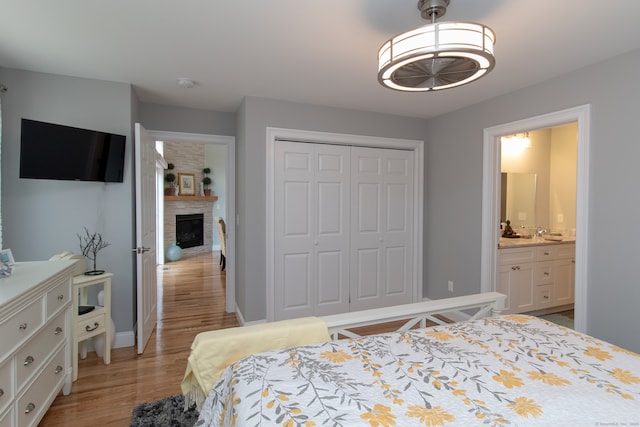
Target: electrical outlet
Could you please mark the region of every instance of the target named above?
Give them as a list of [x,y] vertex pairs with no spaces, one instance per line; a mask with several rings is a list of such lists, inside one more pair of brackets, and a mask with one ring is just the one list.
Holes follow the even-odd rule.
[[564,222],[564,218],[563,214],[558,214],[557,217],[557,221],[558,223],[562,223]]
[[454,292],[453,287],[453,281],[449,280],[448,283],[448,291],[450,292]]

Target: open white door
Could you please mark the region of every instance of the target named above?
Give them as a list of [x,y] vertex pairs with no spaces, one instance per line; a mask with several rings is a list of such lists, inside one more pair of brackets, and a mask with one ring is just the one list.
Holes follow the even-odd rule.
[[136,193],[136,245],[137,289],[137,350],[139,354],[143,353],[145,347],[156,325],[157,319],[156,233],[155,227],[156,191],[156,162],[160,157],[155,148],[155,139],[137,122],[135,128],[135,171]]

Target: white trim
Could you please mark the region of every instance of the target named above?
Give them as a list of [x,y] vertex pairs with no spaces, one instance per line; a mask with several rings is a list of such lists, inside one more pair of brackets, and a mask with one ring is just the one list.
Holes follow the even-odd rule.
[[414,279],[412,297],[412,302],[419,302],[422,297],[423,275],[424,176],[424,164],[425,158],[424,141],[418,140],[401,139],[345,134],[267,127],[266,132],[266,198],[267,202],[266,211],[266,252],[267,256],[266,275],[266,308],[267,322],[275,319],[274,306],[274,251],[273,246],[274,238],[275,210],[274,201],[274,153],[276,140],[286,140],[290,141],[383,148],[412,150],[414,154],[414,219],[413,228],[415,237],[413,251],[413,275]]
[[496,287],[497,250],[498,244],[497,218],[499,218],[500,136],[570,123],[577,122],[578,126],[576,209],[575,298],[575,329],[580,332],[586,332],[587,286],[588,222],[589,169],[590,121],[590,104],[585,105],[484,129],[483,167],[482,220],[481,292],[495,291]]
[[248,326],[267,323],[265,319],[256,320],[256,321],[247,322],[242,314],[240,308],[236,305],[235,313],[240,326]]
[[[236,162],[235,158],[236,154],[236,150],[235,137],[231,136],[202,134],[162,131],[147,131],[158,140],[164,141],[169,140],[177,142],[184,142],[206,144],[213,144],[226,145],[227,149],[226,169],[226,210],[225,214],[227,219],[236,218],[235,206],[236,190],[236,177],[235,168]],[[235,294],[236,292],[236,259],[235,252],[236,220],[228,220],[226,224],[227,240],[226,250],[228,255],[226,259],[226,312],[234,312],[236,308]]]

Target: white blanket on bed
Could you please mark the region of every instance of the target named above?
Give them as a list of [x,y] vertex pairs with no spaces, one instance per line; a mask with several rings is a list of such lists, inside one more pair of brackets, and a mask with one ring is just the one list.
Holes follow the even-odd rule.
[[553,426],[640,425],[640,356],[610,344],[534,317],[513,315],[349,340],[341,340],[274,351],[249,356],[229,366],[211,392],[201,410],[199,426],[321,426],[326,425],[391,427],[426,426]]
[[210,331],[198,334],[193,341],[184,378],[181,384],[182,391],[185,396],[186,405],[189,406],[195,403],[199,409],[206,396],[227,366],[247,355],[277,349],[326,341],[330,340],[326,325],[321,319],[314,317],[308,317],[299,319],[281,321],[249,326]]

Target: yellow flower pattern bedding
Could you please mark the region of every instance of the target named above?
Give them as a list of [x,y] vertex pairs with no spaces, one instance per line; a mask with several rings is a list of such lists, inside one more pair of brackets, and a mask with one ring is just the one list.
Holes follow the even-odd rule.
[[196,426],[365,426],[378,427],[401,426],[560,426],[640,425],[640,355],[531,316],[511,315],[415,330],[295,347],[248,356],[228,367],[205,401]]

